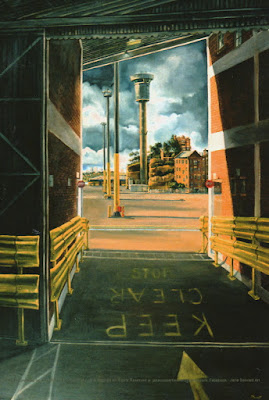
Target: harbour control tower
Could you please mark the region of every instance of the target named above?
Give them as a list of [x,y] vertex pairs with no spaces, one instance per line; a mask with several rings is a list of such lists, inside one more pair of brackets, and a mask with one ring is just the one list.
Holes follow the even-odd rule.
[[144,73],[140,73],[134,75],[129,78],[133,81],[135,86],[135,93],[136,101],[139,102],[139,122],[140,144],[140,184],[148,184],[147,169],[147,125],[146,104],[150,98],[149,91],[150,83],[154,78],[154,74]]

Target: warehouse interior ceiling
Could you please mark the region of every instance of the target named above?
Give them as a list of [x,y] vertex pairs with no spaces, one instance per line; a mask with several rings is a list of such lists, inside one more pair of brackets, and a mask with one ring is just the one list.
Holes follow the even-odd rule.
[[163,34],[155,36],[134,36],[131,38],[128,37],[112,38],[82,39],[83,47],[83,71],[94,68],[110,64],[117,61],[122,61],[162,50],[171,48],[199,40],[204,39],[205,35],[190,34],[180,35]]
[[268,0],[207,0],[108,0],[0,0],[0,34],[8,33],[39,32],[50,39],[81,39],[83,46],[83,58],[84,70],[143,55],[166,48],[177,46],[205,38],[212,32],[237,30],[246,28],[252,29],[269,26],[269,7]]

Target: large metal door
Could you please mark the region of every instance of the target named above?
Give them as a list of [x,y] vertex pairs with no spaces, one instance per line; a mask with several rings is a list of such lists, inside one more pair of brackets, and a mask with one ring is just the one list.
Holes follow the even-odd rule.
[[[47,334],[47,243],[47,190],[46,99],[46,41],[43,33],[37,34],[31,33],[27,34],[20,34],[4,35],[0,37],[0,234],[21,235],[40,235],[41,250],[40,248],[41,263],[40,274],[41,278],[40,295],[41,305],[40,312],[29,312],[27,323],[30,325],[32,339],[40,340],[46,340]],[[14,316],[10,314],[10,310],[4,311],[0,309],[0,313],[3,319],[11,321],[0,325],[6,327],[0,332],[2,336],[14,334]]]

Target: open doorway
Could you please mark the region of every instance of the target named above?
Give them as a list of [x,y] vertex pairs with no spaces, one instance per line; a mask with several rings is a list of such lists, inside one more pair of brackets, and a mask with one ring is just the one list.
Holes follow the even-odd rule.
[[[207,177],[208,156],[207,151],[207,82],[206,43],[204,39],[190,44],[149,54],[131,59],[124,59],[119,63],[120,75],[120,144],[119,148],[120,166],[120,192],[121,218],[108,218],[109,207],[113,207],[113,199],[107,198],[106,164],[108,160],[107,143],[107,103],[104,94],[108,89],[111,93],[109,106],[110,146],[110,165],[113,185],[114,166],[113,161],[114,124],[113,111],[114,106],[113,89],[113,64],[87,70],[87,64],[83,76],[83,177],[86,183],[84,190],[84,216],[90,220],[90,249],[169,251],[183,251],[198,252],[201,248],[201,234],[199,230],[199,217],[207,213],[207,191],[205,184]],[[139,105],[135,93],[135,82],[130,78],[139,73],[152,74],[148,89],[150,94],[147,103],[147,181],[145,185],[141,185]]]

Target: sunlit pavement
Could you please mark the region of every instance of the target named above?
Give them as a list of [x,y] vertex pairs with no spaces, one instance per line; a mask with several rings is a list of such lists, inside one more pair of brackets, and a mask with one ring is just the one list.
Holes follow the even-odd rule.
[[199,216],[207,214],[207,194],[199,194],[161,193],[131,193],[128,189],[121,188],[121,205],[124,205],[124,218],[107,218],[108,205],[113,205],[113,200],[105,200],[101,187],[92,187],[86,186],[84,189],[84,215],[90,222],[90,247],[96,249],[103,249],[173,251],[189,251],[198,252],[201,248],[201,239]]

